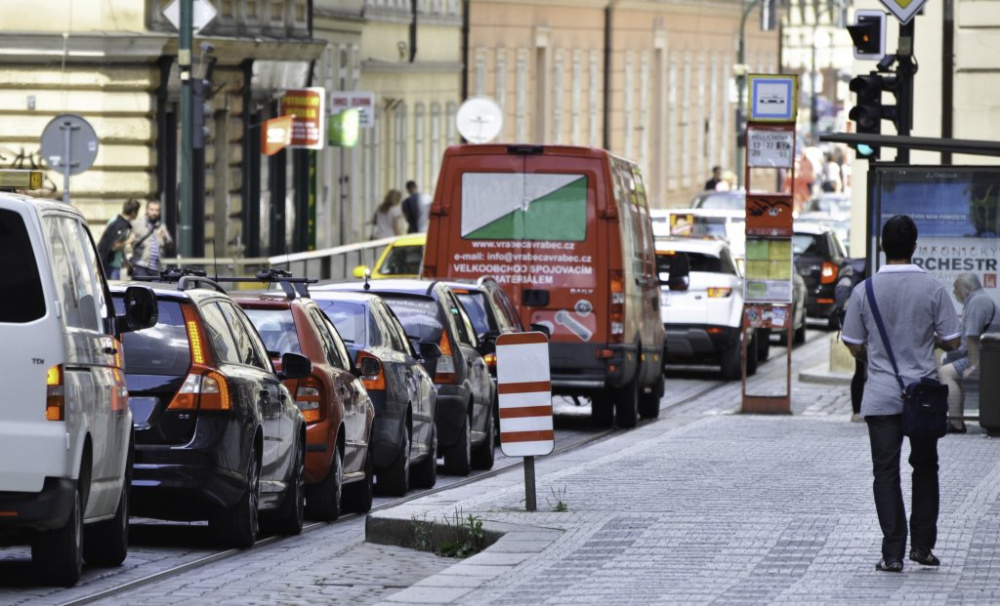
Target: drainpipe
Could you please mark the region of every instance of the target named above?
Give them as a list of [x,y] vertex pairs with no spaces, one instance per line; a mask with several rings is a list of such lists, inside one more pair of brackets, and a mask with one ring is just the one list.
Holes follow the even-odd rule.
[[413,64],[417,51],[417,32],[418,10],[418,0],[411,0],[411,21],[409,27],[409,62]]
[[[942,98],[941,137],[945,139],[953,138],[954,69],[954,9],[953,0],[944,0],[943,36],[942,53]],[[941,165],[952,165],[952,152],[941,152]]]
[[462,101],[466,100],[468,96],[469,64],[468,58],[469,54],[470,22],[470,0],[463,0],[462,4],[462,8],[461,51],[462,72],[461,81],[461,97]]
[[611,113],[610,115],[611,97],[612,23],[613,3],[609,3],[605,8],[604,65],[604,88],[603,95],[604,99],[603,116],[603,139],[602,144],[605,149],[610,149],[611,137]]

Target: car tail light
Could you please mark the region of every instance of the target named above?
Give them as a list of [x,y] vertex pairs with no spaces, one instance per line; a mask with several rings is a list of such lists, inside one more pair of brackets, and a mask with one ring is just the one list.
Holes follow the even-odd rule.
[[63,365],[55,365],[48,370],[47,379],[46,419],[52,421],[64,421],[64,405],[65,401],[64,394],[63,369]]
[[197,408],[198,404],[198,396],[201,391],[201,386],[202,376],[195,374],[188,374],[183,384],[168,406],[168,410],[193,410]]
[[455,371],[455,363],[449,337],[446,332],[442,332],[442,335],[439,344],[442,354],[437,361],[434,379],[434,383],[457,383],[458,377]]
[[187,375],[184,382],[168,406],[167,410],[210,410],[223,411],[232,409],[232,402],[227,380],[221,373],[214,371],[208,371],[203,374],[198,374],[199,369],[192,368],[192,372]]
[[[367,391],[386,391],[386,383],[384,371],[384,365],[378,374],[370,376],[362,376],[362,383]],[[365,358],[379,359],[375,356],[364,352],[358,354],[357,364],[360,368],[361,364],[361,361]]]
[[211,366],[210,354],[208,346],[208,342],[204,334],[197,316],[192,306],[188,305],[181,305],[186,327],[191,355],[192,363],[198,365],[206,365]]
[[824,261],[821,266],[820,281],[821,284],[829,284],[833,283],[837,280],[838,272],[838,268],[836,264],[828,261]]
[[307,423],[315,423],[321,421],[324,415],[324,410],[322,406],[324,391],[322,383],[319,379],[314,376],[309,376],[298,381],[295,393],[295,403],[302,413],[304,418]]
[[484,360],[490,369],[496,369],[497,363],[496,353],[488,353],[483,356]]
[[622,343],[624,340],[625,295],[624,282],[624,275],[622,271],[612,271],[610,278],[610,308],[609,312],[610,328],[610,336],[609,341],[612,343]]
[[731,296],[732,289],[728,287],[712,287],[707,289],[707,296],[710,298],[725,298]]

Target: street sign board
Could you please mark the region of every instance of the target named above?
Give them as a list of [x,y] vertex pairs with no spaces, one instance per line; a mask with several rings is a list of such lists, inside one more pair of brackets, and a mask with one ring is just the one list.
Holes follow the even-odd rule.
[[496,347],[501,449],[506,456],[513,457],[543,456],[551,453],[554,446],[554,433],[549,362],[548,339],[544,333],[538,332],[504,334],[497,338]]
[[264,154],[268,156],[274,155],[287,147],[291,141],[293,126],[293,118],[290,116],[284,116],[270,119],[265,122],[261,131],[261,148]]
[[51,168],[72,175],[82,173],[90,168],[97,156],[99,144],[97,134],[87,120],[76,114],[62,114],[52,119],[43,131],[40,144],[42,156]]
[[374,93],[368,92],[351,92],[338,91],[330,93],[329,113],[336,114],[346,109],[353,108],[358,108],[360,112],[360,117],[359,128],[370,128],[374,125],[375,119],[374,111],[375,105]]
[[[192,0],[192,29],[196,35],[216,17],[217,11],[211,3],[207,0]],[[181,0],[172,0],[161,10],[164,16],[176,29],[180,30],[180,4]]]
[[794,147],[795,133],[791,130],[766,130],[749,126],[747,131],[748,141],[748,167],[791,168],[794,160]]
[[797,87],[797,77],[793,75],[772,75],[750,74],[749,79],[750,100],[749,109],[749,120],[761,122],[792,122],[796,120],[797,105],[796,101]]
[[318,87],[301,89],[290,89],[286,90],[280,101],[280,115],[293,117],[290,148],[320,149],[324,147],[326,134],[325,123],[325,89]]
[[879,0],[904,26],[910,22],[915,15],[922,9],[927,0]]

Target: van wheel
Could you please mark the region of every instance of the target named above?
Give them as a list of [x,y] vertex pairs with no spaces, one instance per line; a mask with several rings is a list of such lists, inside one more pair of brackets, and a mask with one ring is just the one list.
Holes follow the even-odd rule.
[[614,423],[614,404],[607,389],[603,389],[593,393],[591,397],[591,403],[592,411],[591,416],[594,426],[600,428],[610,428]]
[[322,521],[334,521],[339,517],[342,493],[343,467],[343,458],[339,444],[334,449],[334,454],[327,475],[320,483],[306,486],[306,515],[311,519]]
[[256,449],[251,449],[247,470],[247,488],[237,504],[233,508],[217,513],[210,521],[210,530],[216,535],[218,542],[228,547],[243,548],[249,548],[255,544],[259,530],[260,466]]
[[365,513],[371,509],[374,495],[374,465],[370,437],[365,455],[364,466],[365,476],[363,480],[346,485],[343,489],[342,500],[343,509],[350,512]]
[[409,488],[410,478],[409,468],[411,455],[411,435],[410,430],[407,425],[403,430],[403,438],[398,455],[389,466],[377,474],[377,482],[376,487],[380,494],[395,496],[404,496]]
[[471,470],[471,430],[469,417],[465,417],[462,427],[459,432],[459,439],[449,450],[444,457],[444,471],[450,474],[464,476],[468,476]]
[[495,461],[495,451],[496,443],[493,428],[494,411],[490,408],[489,417],[485,425],[485,438],[481,444],[475,448],[472,454],[471,464],[473,468],[481,470],[488,470],[492,469]]
[[286,491],[279,510],[271,517],[265,518],[269,523],[267,528],[279,534],[286,535],[297,535],[301,533],[303,526],[305,490],[305,447],[304,443],[297,448],[292,470],[288,479]]
[[641,390],[641,380],[637,369],[636,377],[619,392],[619,397],[615,405],[615,419],[618,426],[624,429],[630,429],[636,427],[638,423],[639,415],[638,407]]
[[437,468],[437,446],[436,427],[432,426],[430,445],[429,451],[423,460],[415,466],[411,472],[411,482],[413,486],[424,488],[431,488],[436,484]]
[[90,566],[118,566],[127,558],[128,547],[131,473],[126,473],[117,509],[113,519],[89,525],[84,531],[83,558]]
[[651,392],[641,394],[639,402],[639,414],[641,419],[651,419],[658,418],[660,413],[660,403],[665,391],[665,380],[661,371],[658,380],[654,385]]
[[741,344],[738,339],[737,342],[732,345],[722,353],[720,363],[722,378],[727,381],[739,380],[741,377]]
[[80,493],[78,488],[73,494],[73,500],[68,520],[63,527],[39,533],[32,544],[32,560],[44,583],[69,587],[76,584],[81,574],[83,558],[83,528]]

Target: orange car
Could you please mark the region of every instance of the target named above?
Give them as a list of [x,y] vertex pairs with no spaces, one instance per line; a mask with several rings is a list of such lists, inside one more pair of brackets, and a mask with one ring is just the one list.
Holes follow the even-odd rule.
[[373,404],[360,379],[364,375],[376,375],[382,370],[377,360],[365,360],[360,370],[356,368],[336,328],[315,302],[299,296],[290,288],[288,294],[268,293],[233,297],[258,330],[272,360],[279,364],[281,353],[299,353],[312,360],[313,370],[309,377],[284,381],[307,422],[306,483],[306,516],[319,520],[335,520],[342,511],[366,512],[371,508],[374,486],[374,458],[370,448],[374,415]]

